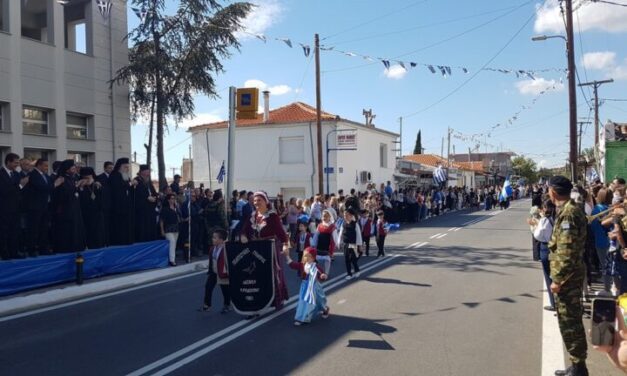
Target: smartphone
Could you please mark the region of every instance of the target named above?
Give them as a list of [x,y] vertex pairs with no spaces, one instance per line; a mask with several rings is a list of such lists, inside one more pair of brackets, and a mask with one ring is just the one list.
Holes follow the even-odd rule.
[[591,333],[591,344],[598,346],[612,346],[614,341],[615,332],[616,310],[616,302],[614,299],[598,298],[593,300],[592,304]]

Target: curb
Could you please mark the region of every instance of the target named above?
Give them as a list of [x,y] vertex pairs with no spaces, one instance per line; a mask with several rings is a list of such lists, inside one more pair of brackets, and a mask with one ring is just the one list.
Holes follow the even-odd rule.
[[90,298],[117,291],[140,287],[148,283],[154,282],[165,281],[174,278],[196,273],[206,269],[207,260],[203,260],[179,266],[148,271],[111,279],[86,284],[81,286],[73,285],[32,294],[24,296],[20,296],[0,301],[0,318],[57,305],[68,303],[83,299]]

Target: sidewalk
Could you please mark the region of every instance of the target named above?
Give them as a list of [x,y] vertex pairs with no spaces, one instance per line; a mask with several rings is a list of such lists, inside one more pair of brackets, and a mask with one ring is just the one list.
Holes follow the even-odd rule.
[[122,290],[129,290],[142,288],[148,285],[167,281],[178,277],[182,278],[195,273],[201,273],[206,270],[207,258],[187,264],[179,264],[179,266],[119,275],[114,275],[85,281],[84,285],[68,284],[58,285],[6,297],[0,299],[0,321],[3,317],[15,315],[35,310],[43,310],[48,307],[61,305],[83,299],[102,297],[107,294]]

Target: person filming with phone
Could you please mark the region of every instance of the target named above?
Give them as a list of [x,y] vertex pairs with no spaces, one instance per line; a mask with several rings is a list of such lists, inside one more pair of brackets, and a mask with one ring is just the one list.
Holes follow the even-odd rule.
[[585,332],[582,320],[583,306],[581,299],[584,280],[586,274],[583,258],[586,236],[587,221],[585,212],[569,197],[573,186],[569,179],[562,176],[553,176],[549,182],[549,198],[557,206],[557,215],[554,225],[554,229],[549,244],[550,275],[552,282],[550,288],[555,297],[555,302],[557,313],[559,328],[572,364],[568,369],[556,371],[555,376],[588,376],[588,370],[586,365],[587,351],[587,345]]

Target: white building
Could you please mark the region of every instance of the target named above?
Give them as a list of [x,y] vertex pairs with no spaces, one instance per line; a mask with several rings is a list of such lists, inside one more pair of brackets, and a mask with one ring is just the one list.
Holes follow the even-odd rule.
[[95,0],[72,0],[65,5],[53,0],[0,0],[0,156],[12,152],[34,159],[44,157],[53,160],[72,158],[101,170],[103,161],[130,155],[130,127],[128,87],[115,85],[112,91],[108,82],[116,71],[128,62],[127,34],[126,1],[114,0],[108,18],[101,15]]
[[[236,126],[234,188],[250,190],[263,189],[273,196],[280,192],[286,197],[308,197],[318,192],[318,173],[316,167],[316,109],[304,103],[296,102],[259,115],[256,119],[239,120]],[[322,137],[324,166],[329,166],[328,181],[325,173],[325,191],[336,192],[342,188],[346,193],[352,188],[363,191],[368,183],[380,183],[392,180],[395,167],[395,145],[398,135],[384,130],[341,118],[335,115],[322,112]],[[191,127],[193,151],[193,174],[196,182],[215,188],[222,187],[216,180],[221,165],[227,158],[227,122],[221,122]],[[340,139],[340,146],[348,147],[354,141],[355,150],[331,150],[327,162],[326,151],[327,139],[329,149],[336,149],[338,145],[338,134],[342,135]]]

